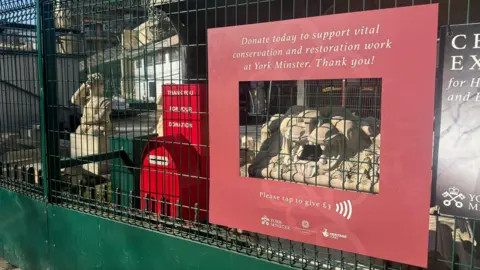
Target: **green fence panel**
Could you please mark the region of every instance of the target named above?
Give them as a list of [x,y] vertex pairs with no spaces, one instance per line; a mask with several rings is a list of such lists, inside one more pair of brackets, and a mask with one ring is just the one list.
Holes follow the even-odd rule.
[[49,265],[49,251],[48,238],[49,240],[47,221],[47,210],[46,203],[31,198],[25,195],[10,191],[0,188],[0,257],[2,257],[12,264],[20,267],[25,270],[48,269]]
[[271,263],[226,250],[221,249],[174,236],[167,235],[107,219],[57,206],[49,206],[49,232],[51,236],[50,248],[52,269],[103,269],[164,269],[173,270],[206,269],[253,270],[259,269],[272,270],[280,270],[289,268],[275,263]]
[[37,18],[35,0],[27,0],[23,1],[0,1],[0,132],[0,187],[18,192],[41,200],[43,193],[41,174],[41,137],[40,126],[41,114],[38,66],[37,60],[39,55],[37,48],[38,35],[36,29],[35,22]]

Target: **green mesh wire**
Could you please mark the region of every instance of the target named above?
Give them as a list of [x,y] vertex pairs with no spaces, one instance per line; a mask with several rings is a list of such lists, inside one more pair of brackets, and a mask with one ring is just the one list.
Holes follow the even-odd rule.
[[23,193],[41,199],[43,194],[41,171],[40,112],[40,93],[37,61],[38,57],[36,25],[36,10],[34,1],[2,1],[0,9],[0,135],[0,187]]

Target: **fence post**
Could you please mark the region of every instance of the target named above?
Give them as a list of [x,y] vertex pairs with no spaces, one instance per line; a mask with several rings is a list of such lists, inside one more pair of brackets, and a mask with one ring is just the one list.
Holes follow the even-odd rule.
[[44,0],[37,0],[37,41],[38,63],[40,90],[40,98],[41,140],[42,178],[43,176],[44,197],[48,202],[52,202],[52,197],[50,183],[50,179],[56,181],[60,181],[59,156],[59,140],[55,135],[55,131],[58,127],[57,103],[56,56],[56,41],[54,8],[53,10],[54,1]]

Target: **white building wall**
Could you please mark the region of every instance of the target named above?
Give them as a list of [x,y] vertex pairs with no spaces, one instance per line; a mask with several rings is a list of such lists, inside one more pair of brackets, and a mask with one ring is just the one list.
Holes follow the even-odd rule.
[[[181,83],[182,75],[182,64],[179,56],[173,59],[171,53],[164,53],[165,60],[163,63],[153,60],[154,63],[149,62],[146,66],[146,59],[143,57],[139,57],[134,60],[134,84],[133,86],[135,95],[134,99],[151,102],[155,102],[162,94],[162,87],[166,84],[177,84]],[[151,96],[149,84],[155,84],[155,96]],[[156,53],[158,56],[158,51]]]

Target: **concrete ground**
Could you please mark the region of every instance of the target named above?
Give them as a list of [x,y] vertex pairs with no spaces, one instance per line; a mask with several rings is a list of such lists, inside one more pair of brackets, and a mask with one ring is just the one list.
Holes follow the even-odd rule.
[[4,259],[0,258],[0,270],[21,270],[15,266],[12,265],[5,261]]

